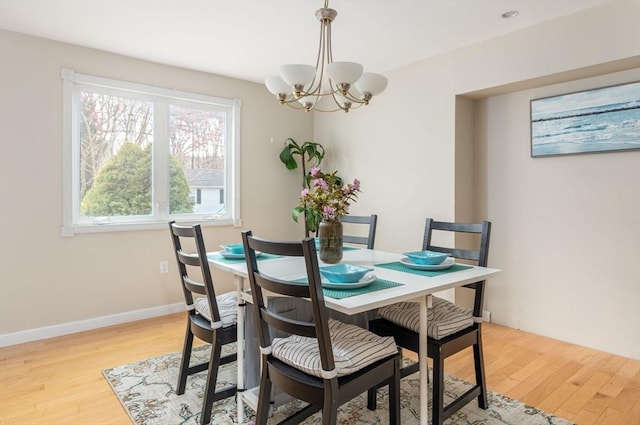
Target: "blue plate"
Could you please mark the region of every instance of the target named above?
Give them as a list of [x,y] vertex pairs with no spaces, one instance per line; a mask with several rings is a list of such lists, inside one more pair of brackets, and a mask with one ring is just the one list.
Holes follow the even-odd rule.
[[408,267],[419,270],[425,270],[429,271],[438,270],[443,270],[449,268],[455,264],[456,264],[455,258],[451,257],[446,258],[442,263],[435,265],[425,265],[417,264],[413,262],[407,257],[403,257],[400,262]]
[[[239,254],[234,254],[223,251],[220,251],[220,256],[221,254],[224,258],[231,259],[243,259],[246,257],[245,256],[244,252]],[[257,251],[256,252],[256,257],[258,257],[262,255],[264,253]]]
[[369,285],[377,280],[377,276],[372,273],[368,273],[363,278],[356,282],[352,283],[342,283],[328,282],[323,279],[322,284],[323,288],[338,289],[352,289],[364,287]]

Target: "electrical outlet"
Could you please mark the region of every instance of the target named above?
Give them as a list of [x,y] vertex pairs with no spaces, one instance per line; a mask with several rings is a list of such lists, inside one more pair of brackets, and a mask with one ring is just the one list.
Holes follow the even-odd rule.
[[161,261],[160,262],[160,273],[168,273],[169,269],[168,262],[167,260],[163,260]]

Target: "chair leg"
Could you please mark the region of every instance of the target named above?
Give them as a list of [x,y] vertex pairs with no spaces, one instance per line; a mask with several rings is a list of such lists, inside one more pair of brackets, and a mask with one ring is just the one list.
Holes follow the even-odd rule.
[[432,395],[433,399],[432,408],[432,425],[442,425],[444,420],[444,358],[438,355],[433,358],[433,384]]
[[335,425],[337,422],[337,417],[338,405],[337,401],[333,395],[334,394],[330,389],[325,386],[324,393],[324,400],[322,412],[322,425]]
[[200,420],[200,425],[205,425],[210,423],[212,408],[213,403],[216,401],[216,384],[221,354],[221,343],[214,338],[214,342],[212,344],[206,383]]
[[372,411],[376,410],[377,406],[376,398],[377,396],[377,390],[375,387],[370,389],[367,392],[367,408]]
[[[377,409],[377,387],[372,387],[367,392],[367,409],[373,411]],[[367,329],[373,333],[377,333],[375,327],[371,321],[367,321]]]
[[187,318],[187,324],[184,342],[180,367],[177,389],[176,393],[180,395],[184,394],[186,386],[186,382],[188,375],[191,354],[194,337],[194,335],[191,330],[190,324],[190,318]]
[[478,396],[478,404],[481,409],[487,409],[488,407],[487,391],[486,386],[485,372],[482,343],[480,334],[478,334],[478,341],[473,347],[474,361],[476,380],[477,385],[480,387],[480,393]]
[[400,414],[400,356],[397,356],[394,362],[394,376],[390,379],[389,384],[389,421],[390,425],[395,425],[401,423]]
[[269,415],[272,384],[268,375],[268,366],[263,356],[263,358],[258,400],[255,424],[258,425],[266,425]]

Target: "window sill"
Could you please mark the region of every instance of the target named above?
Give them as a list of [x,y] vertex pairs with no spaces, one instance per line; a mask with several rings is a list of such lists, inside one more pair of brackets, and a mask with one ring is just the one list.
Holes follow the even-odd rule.
[[[167,229],[169,220],[165,221],[154,221],[130,223],[116,223],[94,224],[87,224],[67,226],[63,226],[61,230],[62,237],[72,237],[78,234],[91,233],[104,233],[119,232]],[[193,218],[185,219],[175,218],[176,222],[183,224],[192,225],[199,224],[203,227],[226,226],[241,227],[241,219],[236,222],[231,218],[223,219],[201,219]]]

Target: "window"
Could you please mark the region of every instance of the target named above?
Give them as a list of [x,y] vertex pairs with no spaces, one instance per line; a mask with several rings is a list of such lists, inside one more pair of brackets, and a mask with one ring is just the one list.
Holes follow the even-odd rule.
[[64,212],[63,235],[85,232],[152,228],[163,226],[171,219],[194,222],[238,225],[240,220],[239,201],[239,100],[217,98],[79,74],[63,68],[64,94]]

